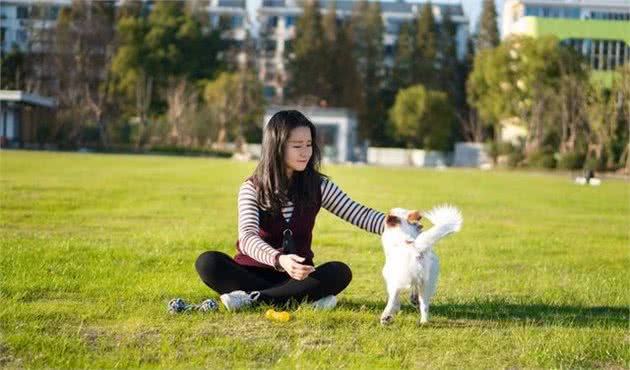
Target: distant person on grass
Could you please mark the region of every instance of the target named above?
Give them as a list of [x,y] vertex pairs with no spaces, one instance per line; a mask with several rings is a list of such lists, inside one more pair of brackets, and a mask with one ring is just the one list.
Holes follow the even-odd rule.
[[315,266],[311,247],[312,233],[317,215],[321,207],[343,219],[371,233],[382,234],[384,227],[384,214],[354,202],[326,176],[319,172],[321,156],[316,140],[316,128],[303,114],[294,110],[276,112],[264,129],[261,159],[253,175],[242,184],[238,197],[238,233],[237,252],[234,258],[217,251],[208,251],[199,256],[195,265],[201,279],[207,286],[221,295],[221,302],[230,312],[259,303],[281,305],[291,301],[308,301],[314,308],[325,309],[335,308],[337,300],[336,296],[348,286],[352,277],[351,269],[342,262],[328,262]]

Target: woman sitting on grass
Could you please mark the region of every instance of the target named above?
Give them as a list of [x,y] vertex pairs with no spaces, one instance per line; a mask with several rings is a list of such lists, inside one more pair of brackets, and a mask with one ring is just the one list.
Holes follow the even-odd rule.
[[281,305],[291,300],[312,302],[313,307],[323,309],[334,308],[337,300],[335,296],[345,289],[351,281],[352,275],[350,268],[342,262],[327,262],[315,267],[311,248],[312,232],[318,211],[322,207],[341,218],[369,232],[382,234],[384,227],[384,215],[353,201],[324,175],[319,172],[321,156],[316,140],[316,128],[301,112],[289,110],[276,113],[264,129],[261,159],[253,175],[242,184],[238,198],[238,233],[237,252],[234,258],[218,251],[209,251],[200,255],[196,262],[196,268],[203,282],[209,287],[220,294],[222,303],[228,310],[233,311],[258,303]]

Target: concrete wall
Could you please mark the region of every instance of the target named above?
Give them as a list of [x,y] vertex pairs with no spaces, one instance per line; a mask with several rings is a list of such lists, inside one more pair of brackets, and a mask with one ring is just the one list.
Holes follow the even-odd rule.
[[428,151],[417,149],[385,148],[379,148],[369,147],[367,155],[367,163],[373,165],[396,166],[431,167],[443,167],[448,165],[448,155],[437,151]]
[[456,143],[455,148],[453,165],[461,167],[478,167],[490,165],[491,160],[484,148],[484,143],[476,143],[462,142],[460,143]]
[[[470,167],[478,168],[489,165],[491,161],[484,148],[482,143],[463,143],[456,143],[455,152],[445,153],[437,151],[427,151],[418,149],[384,148],[369,147],[367,150],[367,164],[371,165],[390,166],[431,167],[439,168],[447,166]],[[253,158],[259,158],[261,151],[261,144],[247,144],[247,151],[251,154]]]

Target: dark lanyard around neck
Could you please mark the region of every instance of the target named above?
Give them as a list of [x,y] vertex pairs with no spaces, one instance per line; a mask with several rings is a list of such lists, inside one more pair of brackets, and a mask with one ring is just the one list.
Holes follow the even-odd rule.
[[296,250],[295,245],[293,238],[293,234],[291,230],[288,228],[283,231],[283,238],[282,242],[283,252],[286,254],[296,254]]

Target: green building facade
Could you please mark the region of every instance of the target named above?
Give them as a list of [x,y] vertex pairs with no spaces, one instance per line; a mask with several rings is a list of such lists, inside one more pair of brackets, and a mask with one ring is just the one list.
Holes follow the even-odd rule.
[[559,38],[562,43],[572,47],[582,54],[592,67],[593,72],[592,79],[602,81],[605,86],[611,86],[617,67],[630,62],[630,0],[506,0],[504,4],[502,31],[503,38],[516,34],[534,36],[553,35]]

